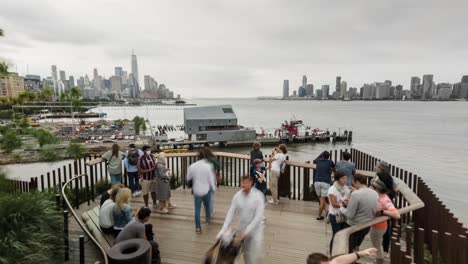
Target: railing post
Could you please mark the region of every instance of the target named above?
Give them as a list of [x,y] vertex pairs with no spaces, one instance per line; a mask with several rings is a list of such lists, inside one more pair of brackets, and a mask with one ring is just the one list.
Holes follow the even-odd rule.
[[68,211],[66,210],[63,211],[64,221],[64,255],[65,261],[68,261],[69,259],[69,245],[68,220]]
[[79,256],[80,256],[79,258],[80,264],[84,264],[85,262],[84,245],[84,235],[80,235],[79,238]]
[[439,263],[438,260],[438,231],[432,230],[432,239],[431,243],[432,263]]
[[61,208],[60,201],[60,194],[56,194],[55,198],[56,202],[56,209],[58,212]]
[[[90,167],[90,177],[91,193],[91,198],[94,203],[95,200],[94,196],[95,197],[94,180],[95,170],[93,169],[97,168],[96,165],[93,165],[93,167]],[[88,175],[86,175],[85,183],[89,182],[88,181]]]
[[425,249],[424,244],[425,246],[424,235],[424,229],[420,228],[418,228],[415,230],[414,249],[414,259],[416,264],[424,264],[424,254]]
[[83,176],[85,177],[85,186],[86,198],[88,206],[90,206],[89,188],[88,177],[88,175]]
[[78,209],[79,209],[79,203],[80,205],[79,198],[79,187],[80,185],[78,181],[80,180],[77,178],[76,177],[75,188],[75,208]]

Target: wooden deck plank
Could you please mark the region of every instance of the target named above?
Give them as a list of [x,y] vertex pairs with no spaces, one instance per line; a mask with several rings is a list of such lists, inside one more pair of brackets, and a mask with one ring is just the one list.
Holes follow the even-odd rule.
[[[240,188],[222,187],[216,192],[215,201],[215,213],[209,226],[204,225],[204,214],[202,209],[202,234],[195,234],[194,215],[194,203],[190,190],[177,189],[173,191],[171,200],[177,204],[177,208],[166,214],[152,213],[149,223],[153,224],[155,238],[160,246],[161,255],[163,263],[175,263],[179,264],[199,263],[203,260],[204,254],[214,242],[216,236],[222,226],[233,196]],[[315,252],[328,253],[329,243],[331,236],[331,228],[323,221],[315,220],[318,204],[314,202],[288,200],[283,198],[278,206],[267,204],[265,212],[266,219],[264,229],[263,252],[263,263],[273,264],[288,263],[305,263],[308,254]],[[132,197],[131,206],[137,208],[144,205],[142,197]],[[80,211],[90,210],[100,202],[96,201],[93,205],[80,208]],[[363,247],[369,246],[370,242],[366,238]],[[242,255],[235,263],[243,263]],[[76,224],[71,226],[75,229],[80,227]],[[92,246],[91,241],[87,247]],[[99,253],[95,248],[94,253]]]

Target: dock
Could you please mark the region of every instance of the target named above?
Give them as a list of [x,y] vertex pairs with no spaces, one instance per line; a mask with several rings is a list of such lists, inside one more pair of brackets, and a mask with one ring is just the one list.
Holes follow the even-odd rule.
[[[178,264],[201,263],[205,252],[213,245],[216,236],[223,224],[233,196],[241,188],[221,186],[215,194],[215,212],[212,218],[212,223],[208,226],[204,224],[204,210],[202,210],[202,234],[195,233],[193,196],[190,189],[179,188],[172,191],[171,201],[177,203],[177,208],[172,210],[170,214],[152,213],[149,223],[153,224],[153,230],[155,234],[155,239],[160,247],[162,263],[169,264]],[[267,204],[265,210],[264,240],[262,254],[264,264],[305,263],[307,256],[315,251],[327,254],[331,235],[331,226],[324,221],[319,221],[315,219],[317,213],[318,203],[305,201],[296,201],[283,198],[278,206]],[[99,259],[98,251],[90,243],[85,262],[89,263]],[[132,197],[131,204],[132,208],[138,208],[144,205],[142,197]],[[89,210],[100,204],[98,199],[90,206],[83,206],[78,212]],[[371,247],[368,237],[364,243],[363,248]],[[241,253],[235,263],[244,263]],[[79,225],[74,226],[74,232],[80,233]],[[373,263],[371,259],[363,263]],[[69,263],[77,263],[71,259]]]

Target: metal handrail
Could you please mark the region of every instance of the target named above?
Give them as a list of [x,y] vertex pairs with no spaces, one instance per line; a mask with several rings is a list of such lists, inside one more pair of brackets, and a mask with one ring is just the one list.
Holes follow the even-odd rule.
[[104,264],[108,264],[109,262],[107,256],[107,254],[104,249],[87,229],[84,224],[79,218],[76,214],[68,199],[66,195],[65,190],[68,184],[72,182],[72,181],[87,175],[88,174],[82,174],[72,178],[65,182],[66,183],[62,186],[61,191],[63,198],[66,203],[69,210],[81,228],[86,234],[94,243],[99,249],[101,252],[103,256],[104,260]]
[[[367,222],[358,224],[339,231],[335,235],[333,243],[333,251],[334,255],[346,254],[349,253],[349,239],[352,234],[356,232],[372,226],[381,222],[389,220],[391,218],[388,216],[379,216]],[[408,213],[424,207],[424,202],[410,189],[408,185],[401,180],[395,177],[392,177],[397,185],[398,190],[408,203],[409,205],[399,209],[400,214]],[[365,176],[369,177],[373,174],[369,172],[357,171],[362,172]]]

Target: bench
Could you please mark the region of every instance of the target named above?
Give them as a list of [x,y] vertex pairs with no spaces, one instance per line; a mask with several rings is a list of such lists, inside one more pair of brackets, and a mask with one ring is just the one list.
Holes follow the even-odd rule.
[[104,249],[107,252],[114,244],[115,240],[112,234],[106,234],[101,231],[99,224],[99,209],[100,211],[99,205],[91,210],[84,212],[81,216],[82,219],[86,226],[88,230],[98,242]]

